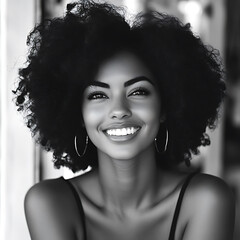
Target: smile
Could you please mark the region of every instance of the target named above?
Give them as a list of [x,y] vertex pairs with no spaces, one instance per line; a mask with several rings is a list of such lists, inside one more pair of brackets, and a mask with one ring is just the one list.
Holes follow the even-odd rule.
[[106,130],[106,134],[110,136],[123,136],[132,135],[136,133],[138,130],[139,132],[140,127],[128,127],[126,128],[110,129]]

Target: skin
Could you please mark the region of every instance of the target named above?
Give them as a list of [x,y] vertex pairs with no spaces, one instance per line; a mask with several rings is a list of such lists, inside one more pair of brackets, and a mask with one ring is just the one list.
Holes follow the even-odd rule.
[[[167,171],[159,169],[156,164],[154,142],[160,125],[165,119],[164,113],[161,109],[161,97],[155,85],[155,80],[143,63],[133,53],[121,52],[105,62],[100,67],[94,83],[84,91],[82,111],[87,134],[98,149],[99,168],[70,180],[80,196],[84,209],[88,235],[88,240],[151,239],[151,240],[168,239],[174,211],[181,187],[186,178],[187,174],[174,171]],[[198,174],[191,181],[184,196],[175,234],[175,240],[232,240],[234,221],[234,202],[231,192],[224,182],[218,178],[204,174]],[[28,191],[25,201],[25,211],[31,238],[35,240],[45,239],[58,240],[68,239],[73,240],[83,240],[82,221],[74,198],[69,188],[63,180],[54,179],[41,182],[34,186]],[[105,130],[129,127],[135,127],[136,133],[128,136],[109,136]]]
[[[98,149],[99,165],[99,178],[103,191],[104,200],[108,207],[117,209],[118,214],[126,215],[129,210],[144,206],[147,207],[147,199],[152,198],[155,191],[155,183],[158,177],[156,163],[154,153],[154,138],[156,137],[160,124],[161,114],[159,104],[161,104],[160,96],[154,85],[145,79],[152,79],[151,75],[141,62],[135,57],[128,53],[122,53],[111,59],[102,65],[96,78],[96,81],[108,84],[109,88],[95,86],[91,86],[87,88],[84,95],[83,110],[83,117],[88,135]],[[104,132],[107,129],[126,128],[126,127],[138,126],[141,129],[134,135],[113,138]],[[126,82],[139,76],[143,76],[142,80],[125,87]],[[88,99],[89,94],[95,94],[92,99]]]

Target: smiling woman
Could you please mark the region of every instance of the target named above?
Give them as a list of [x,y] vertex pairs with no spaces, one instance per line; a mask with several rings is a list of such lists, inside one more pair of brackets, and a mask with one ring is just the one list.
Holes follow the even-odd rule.
[[95,240],[119,239],[206,240],[231,240],[234,222],[234,202],[230,190],[223,181],[210,175],[180,172],[176,166],[184,161],[189,165],[192,154],[198,154],[198,147],[208,145],[210,141],[205,131],[207,127],[213,128],[218,115],[218,110],[225,93],[225,85],[222,79],[222,68],[217,51],[204,45],[199,38],[192,33],[189,25],[184,25],[172,16],[153,12],[138,15],[130,26],[125,20],[123,10],[108,4],[95,3],[91,1],[81,1],[69,5],[65,17],[46,21],[35,28],[28,37],[30,48],[27,67],[20,69],[19,85],[15,91],[18,110],[26,112],[27,124],[35,136],[37,141],[48,150],[52,150],[56,167],[65,166],[70,168],[73,172],[92,167],[91,171],[69,180],[59,179],[47,180],[35,185],[28,191],[25,201],[25,209],[28,226],[32,239],[71,240],[82,239]]
[[[154,152],[152,143],[157,135],[161,119],[161,107],[160,95],[157,89],[149,79],[153,79],[150,73],[137,57],[130,53],[121,53],[115,55],[102,64],[99,69],[95,79],[96,83],[90,86],[85,90],[82,109],[83,119],[88,135],[101,154],[104,154],[104,160],[108,157],[115,159],[131,159],[137,157],[141,157],[145,159],[150,152]],[[99,163],[102,161],[98,159]]]

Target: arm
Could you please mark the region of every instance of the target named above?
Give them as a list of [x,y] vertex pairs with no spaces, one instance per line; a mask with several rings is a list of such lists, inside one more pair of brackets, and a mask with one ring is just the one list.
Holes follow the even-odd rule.
[[190,215],[183,238],[183,240],[231,240],[233,237],[234,222],[235,214],[235,202],[232,193],[226,184],[221,180],[215,177],[208,175],[203,174],[196,177],[191,185],[191,188],[187,197],[187,206],[185,206],[186,210],[190,212]]
[[69,197],[71,201],[72,201],[71,196],[65,186],[58,181],[60,180],[47,180],[49,181],[44,181],[32,187],[28,192],[25,198],[25,213],[28,226],[31,237],[32,240],[76,240],[76,235],[74,227],[75,226],[72,219],[75,219],[76,213],[73,202],[70,202],[69,201]]

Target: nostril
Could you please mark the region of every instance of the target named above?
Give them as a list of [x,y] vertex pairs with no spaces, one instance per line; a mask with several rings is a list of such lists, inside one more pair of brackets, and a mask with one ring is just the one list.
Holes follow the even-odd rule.
[[122,109],[120,110],[115,110],[110,113],[110,117],[113,119],[121,119],[126,118],[130,116],[131,116],[131,111],[126,109]]
[[125,114],[116,113],[112,114],[111,118],[116,119],[121,119],[129,117],[131,114],[129,113],[130,114]]
[[121,119],[126,118],[132,115],[131,110],[130,111],[129,106],[127,102],[123,100],[118,100],[113,102],[112,101],[112,105],[110,109],[109,116],[110,118],[115,119]]

